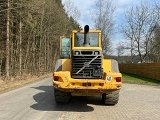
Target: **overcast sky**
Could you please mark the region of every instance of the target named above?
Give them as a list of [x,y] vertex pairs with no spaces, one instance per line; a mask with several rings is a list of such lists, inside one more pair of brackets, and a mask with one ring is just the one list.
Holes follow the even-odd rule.
[[[74,3],[74,4],[77,8],[80,11],[81,15],[77,20],[78,22],[81,26],[83,28],[86,24],[90,26],[90,28],[93,28],[93,22],[90,17],[90,12],[91,14],[90,10],[90,8],[91,10],[95,3],[95,1],[99,1],[97,0],[69,0]],[[117,27],[123,22],[123,18],[124,12],[125,11],[133,5],[141,4],[140,3],[141,0],[113,0],[114,4],[116,7],[115,15],[114,19]],[[117,45],[120,40],[124,40],[123,39],[121,35],[117,33],[116,35],[115,33],[114,39],[113,37],[112,43],[114,43],[114,49],[116,45],[116,43]],[[149,2],[153,2],[155,0],[148,0]],[[62,2],[66,1],[70,1],[68,0],[62,0]]]

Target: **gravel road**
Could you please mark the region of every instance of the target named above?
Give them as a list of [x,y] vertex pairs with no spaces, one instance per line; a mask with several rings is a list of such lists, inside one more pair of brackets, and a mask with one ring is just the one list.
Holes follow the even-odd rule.
[[101,97],[73,97],[73,98],[70,104],[63,104],[59,105],[55,103],[54,99],[52,83],[51,78],[47,78],[42,81],[11,91],[6,93],[0,94],[0,120],[160,120],[160,88],[152,86],[137,85],[131,84],[123,84],[123,88],[121,90],[120,95],[120,99],[118,104],[114,106],[106,106],[101,103]]

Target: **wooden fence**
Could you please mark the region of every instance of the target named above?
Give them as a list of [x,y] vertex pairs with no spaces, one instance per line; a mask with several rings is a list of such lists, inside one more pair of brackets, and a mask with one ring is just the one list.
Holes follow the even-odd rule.
[[144,77],[152,78],[155,79],[160,80],[160,63],[143,63],[141,64],[119,64],[119,68],[120,72],[128,73],[133,74]]

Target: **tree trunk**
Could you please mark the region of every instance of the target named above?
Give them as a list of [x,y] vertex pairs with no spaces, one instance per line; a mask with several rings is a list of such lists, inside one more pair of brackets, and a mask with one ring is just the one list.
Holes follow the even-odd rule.
[[9,48],[10,42],[10,0],[7,0],[7,34],[6,47],[6,70],[5,81],[6,83],[8,79],[9,80],[10,76],[10,72],[9,69],[10,71],[9,60],[9,52],[10,54],[9,50],[10,52],[10,46]]
[[[40,24],[41,22],[40,27],[40,39],[39,43],[40,41],[39,46],[39,54],[37,62],[38,60],[38,70],[39,68],[38,73],[40,75],[39,73],[42,73],[41,68],[42,70],[41,66],[42,62],[41,63],[42,55],[42,42],[44,38],[43,35],[43,24],[45,11],[44,8],[45,7],[44,5],[42,12],[41,19],[41,20]],[[45,6],[45,2],[44,0],[44,4]]]
[[20,18],[19,29],[19,75],[22,76],[22,22]]

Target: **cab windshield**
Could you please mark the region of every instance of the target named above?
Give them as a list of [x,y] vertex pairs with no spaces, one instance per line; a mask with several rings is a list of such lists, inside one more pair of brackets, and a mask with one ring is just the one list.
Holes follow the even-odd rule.
[[[75,45],[73,46],[78,47],[82,47],[84,44],[84,33],[75,33],[75,39],[74,37],[75,43],[74,41]],[[87,33],[89,34],[89,38],[90,46],[93,47],[98,47],[98,33]]]

